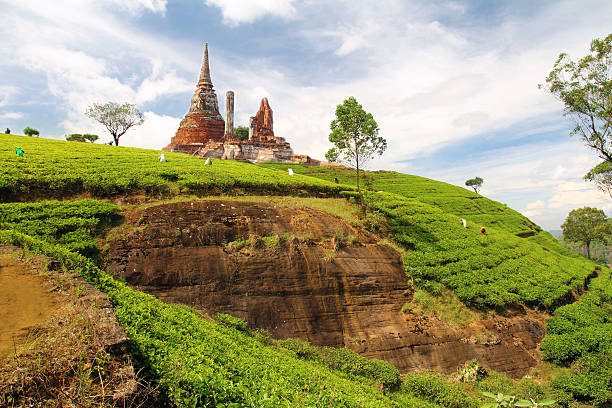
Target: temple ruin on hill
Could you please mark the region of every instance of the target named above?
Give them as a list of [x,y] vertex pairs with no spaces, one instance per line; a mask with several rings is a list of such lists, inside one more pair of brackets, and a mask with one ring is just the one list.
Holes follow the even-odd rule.
[[208,43],[204,47],[204,55],[199,80],[191,100],[190,108],[180,124],[175,136],[171,139],[171,143],[161,150],[185,153],[198,157],[210,157],[222,159],[241,159],[255,162],[264,161],[278,161],[317,165],[329,165],[330,163],[313,159],[306,155],[295,154],[285,138],[275,136],[273,128],[273,112],[266,97],[262,99],[258,111],[255,116],[250,117],[249,124],[249,140],[237,140],[234,136],[234,91],[227,91],[225,107],[225,121],[219,112],[218,100],[211,80],[208,53]]

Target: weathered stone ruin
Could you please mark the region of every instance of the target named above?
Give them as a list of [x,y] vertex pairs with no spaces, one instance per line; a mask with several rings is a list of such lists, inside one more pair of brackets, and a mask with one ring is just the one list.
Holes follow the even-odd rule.
[[275,136],[273,128],[273,112],[266,97],[261,100],[259,111],[249,119],[249,139],[244,141],[235,140],[233,135],[234,125],[234,91],[226,91],[226,106],[225,121],[219,113],[217,96],[211,80],[208,55],[208,46],[206,42],[200,77],[192,97],[189,111],[181,122],[179,128],[169,144],[161,150],[185,153],[198,157],[211,157],[221,159],[239,159],[253,161],[280,161],[316,165],[325,165],[329,163],[313,159],[306,155],[296,155],[284,138]]
[[197,84],[196,89],[191,99],[191,103],[189,111],[181,122],[177,131],[170,144],[162,150],[169,151],[179,151],[192,153],[200,146],[212,141],[217,142],[223,142],[225,134],[225,123],[219,112],[217,96],[214,90],[210,74],[208,55],[208,45],[206,42],[204,50],[204,55],[199,80]]
[[261,101],[259,110],[255,116],[250,118],[250,127],[252,130],[250,139],[260,141],[275,141],[273,126],[273,113],[267,98],[263,98]]

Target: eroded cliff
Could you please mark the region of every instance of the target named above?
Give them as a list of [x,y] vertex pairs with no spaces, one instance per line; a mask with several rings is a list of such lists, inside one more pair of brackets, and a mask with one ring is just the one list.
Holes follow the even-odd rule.
[[467,360],[477,358],[486,365],[515,377],[523,375],[538,362],[537,345],[544,334],[542,318],[534,313],[515,314],[506,317],[494,316],[455,329],[439,319],[402,311],[402,307],[412,296],[399,254],[386,245],[380,244],[373,234],[350,225],[339,217],[321,211],[305,208],[287,208],[265,203],[209,200],[179,202],[154,206],[129,213],[121,235],[112,242],[109,251],[109,270],[125,278],[129,284],[168,302],[185,303],[211,315],[219,312],[228,313],[246,320],[250,326],[269,330],[277,338],[295,337],[307,340],[314,344],[350,348],[368,357],[384,359],[404,371],[427,369],[452,372]]

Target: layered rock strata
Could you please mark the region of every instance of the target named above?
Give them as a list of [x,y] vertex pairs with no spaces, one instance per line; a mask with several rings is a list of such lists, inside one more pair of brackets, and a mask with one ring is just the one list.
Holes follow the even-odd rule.
[[[537,345],[544,334],[542,318],[533,314],[520,314],[484,319],[459,328],[450,327],[439,319],[401,311],[403,306],[412,297],[399,255],[386,245],[378,244],[374,236],[349,225],[339,218],[316,210],[277,207],[268,204],[224,201],[195,201],[156,206],[128,215],[131,235],[111,245],[109,270],[125,278],[128,283],[165,301],[184,303],[211,315],[219,312],[228,313],[246,320],[250,327],[266,328],[277,338],[296,337],[321,345],[350,348],[368,357],[385,359],[404,372],[425,369],[453,372],[467,360],[477,358],[485,365],[515,377],[523,375],[538,362]],[[250,245],[240,249],[238,244],[225,244],[250,237],[269,237],[282,234],[293,237],[272,246]],[[341,236],[356,238],[344,246]]]

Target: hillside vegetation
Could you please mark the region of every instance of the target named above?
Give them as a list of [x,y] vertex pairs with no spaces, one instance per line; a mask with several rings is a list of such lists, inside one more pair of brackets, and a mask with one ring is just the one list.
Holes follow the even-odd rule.
[[[151,198],[171,197],[180,194],[263,194],[347,197],[353,201],[355,195],[349,170],[290,166],[301,175],[289,176],[282,165],[259,166],[229,161],[214,161],[212,166],[204,166],[201,160],[178,154],[167,154],[168,163],[158,163],[156,151],[0,135],[0,198],[7,204],[0,204],[0,242],[16,244],[60,260],[66,268],[76,270],[113,300],[117,317],[125,326],[139,360],[172,402],[179,406],[299,406],[479,406],[481,398],[433,377],[409,377],[402,383],[394,368],[383,362],[371,362],[351,353],[310,358],[298,348],[275,343],[266,336],[246,331],[241,320],[220,316],[218,322],[209,321],[188,307],[164,304],[150,296],[134,290],[106,274],[96,263],[93,240],[103,226],[112,221],[120,208],[95,200],[53,202],[15,203],[43,198],[82,197],[98,198],[148,194]],[[389,237],[404,250],[405,271],[417,286],[436,294],[443,286],[452,290],[466,304],[483,310],[525,306],[552,310],[558,308],[543,349],[547,358],[558,364],[572,366],[576,375],[556,379],[555,399],[572,396],[605,406],[610,400],[609,384],[612,377],[609,364],[611,312],[609,306],[610,286],[609,271],[605,269],[593,280],[595,264],[565,249],[525,217],[507,207],[458,187],[414,176],[382,171],[367,175],[372,190],[365,195],[370,213],[363,221],[367,228]],[[575,339],[592,329],[598,332],[586,346],[575,346]],[[575,303],[571,303],[587,286],[593,290]],[[26,151],[25,157],[18,158],[13,150],[19,145]],[[460,225],[460,217],[468,219],[467,230]],[[487,235],[479,234],[480,225],[487,226]],[[331,182],[337,175],[342,184]],[[436,387],[425,385],[439,380]]]

